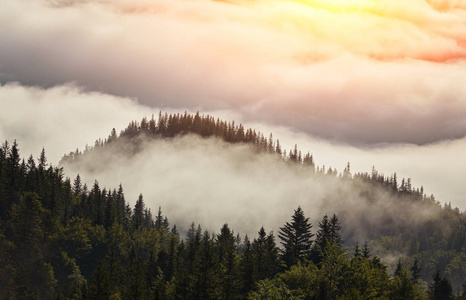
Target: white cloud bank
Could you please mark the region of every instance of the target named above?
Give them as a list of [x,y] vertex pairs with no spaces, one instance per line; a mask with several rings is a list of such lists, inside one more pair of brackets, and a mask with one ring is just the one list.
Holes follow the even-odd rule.
[[79,88],[73,85],[59,86],[47,89],[35,87],[25,87],[18,84],[9,84],[0,86],[0,138],[2,142],[6,140],[12,143],[15,138],[20,146],[21,154],[27,158],[30,154],[37,158],[44,146],[49,160],[55,166],[63,155],[78,148],[82,149],[86,144],[93,146],[95,140],[108,137],[111,128],[124,129],[132,119],[140,119],[151,112],[147,107],[138,104],[133,100],[92,92],[84,92]]
[[[78,172],[87,185],[92,188],[94,178],[99,178],[99,186],[110,186],[120,180],[125,190],[126,197],[133,206],[141,190],[147,206],[155,213],[160,205],[171,222],[181,230],[186,230],[191,222],[200,223],[204,229],[217,231],[226,222],[237,232],[254,236],[261,226],[276,232],[288,220],[299,204],[316,227],[324,214],[337,213],[344,227],[345,239],[350,244],[389,232],[396,233],[396,226],[412,226],[428,219],[436,211],[410,201],[397,201],[387,192],[365,183],[354,185],[349,181],[330,176],[313,176],[310,170],[291,163],[284,162],[280,157],[257,152],[248,144],[229,144],[217,139],[203,139],[197,136],[185,136],[172,139],[140,140],[141,152],[130,152],[131,146],[120,141],[97,151],[87,153],[77,161],[64,163],[65,170],[74,177]],[[373,195],[372,199],[367,199],[366,193]]]
[[[114,126],[119,133],[131,120],[139,120],[144,116],[159,113],[132,100],[93,92],[86,92],[72,85],[54,87],[49,89],[22,86],[18,84],[0,85],[0,97],[2,105],[0,112],[0,140],[18,141],[22,155],[27,157],[30,153],[37,157],[44,146],[50,162],[56,165],[62,156],[78,148],[82,150],[86,144],[92,145],[97,138],[106,138]],[[423,185],[428,194],[433,193],[440,202],[451,202],[462,209],[466,209],[465,188],[462,180],[466,177],[466,139],[461,139],[420,146],[411,144],[389,144],[370,147],[356,147],[345,144],[326,141],[286,127],[281,127],[258,123],[247,123],[237,114],[227,111],[218,111],[211,114],[227,119],[242,122],[248,127],[253,127],[267,134],[271,131],[283,146],[290,150],[296,142],[302,151],[310,150],[319,166],[325,165],[342,171],[349,160],[353,172],[370,172],[372,165],[387,176],[395,172],[401,177],[411,177],[414,186]],[[125,183],[125,189],[132,189],[132,194],[127,195],[130,201],[135,201],[139,193],[148,194],[152,186],[130,186]],[[116,175],[104,183],[108,187],[114,187],[125,179]],[[173,154],[174,168],[178,163],[186,164],[190,161],[180,154],[177,163]],[[87,180],[105,180],[97,175]],[[157,164],[143,167],[157,169]],[[248,180],[247,174],[243,174],[244,180]]]

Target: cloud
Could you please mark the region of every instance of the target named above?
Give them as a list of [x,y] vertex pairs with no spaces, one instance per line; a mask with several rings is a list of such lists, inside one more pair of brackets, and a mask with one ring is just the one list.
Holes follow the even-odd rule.
[[322,0],[292,1],[239,1],[234,4],[207,0],[145,1],[22,1],[4,0],[0,6],[0,82],[18,81],[26,85],[52,86],[74,81],[90,90],[136,99],[145,105],[153,107],[210,111],[215,110],[228,110],[240,115],[247,121],[259,121],[291,127],[309,134],[354,145],[394,142],[425,144],[447,139],[460,139],[466,135],[466,87],[462,83],[466,77],[466,44],[466,1],[373,1],[332,1],[333,6]]
[[396,172],[399,178],[411,178],[414,186],[418,187],[422,185],[427,195],[433,194],[439,202],[446,203],[450,202],[464,211],[466,207],[466,199],[464,195],[466,191],[463,187],[463,180],[466,175],[466,153],[461,149],[466,149],[466,138],[454,140],[449,140],[425,145],[405,144],[382,144],[370,147],[356,147],[348,144],[334,143],[325,140],[313,138],[302,132],[292,131],[288,128],[280,127],[270,127],[259,124],[249,124],[262,131],[272,130],[275,136],[280,138],[280,143],[289,150],[296,142],[301,149],[311,151],[318,165],[324,165],[328,167],[336,168],[340,171],[346,167],[347,162],[350,162],[352,172],[370,172],[373,165],[381,173],[388,176]]
[[[278,156],[259,153],[246,144],[234,145],[215,139],[206,139],[195,136],[185,136],[172,139],[139,140],[141,152],[131,152],[132,147],[124,141],[85,155],[80,160],[64,164],[66,174],[74,178],[78,172],[90,188],[97,177],[101,188],[114,186],[121,182],[125,191],[125,197],[133,207],[138,195],[142,192],[147,206],[155,213],[160,205],[172,224],[176,224],[179,229],[186,230],[191,222],[200,223],[204,229],[217,231],[226,222],[237,232],[251,236],[255,236],[260,227],[278,232],[280,226],[289,221],[294,209],[300,205],[314,225],[314,233],[323,215],[337,213],[344,227],[346,241],[350,244],[380,235],[396,232],[396,226],[405,225],[413,226],[430,218],[436,211],[408,201],[404,202],[397,201],[385,191],[379,190],[372,185],[360,182],[354,183],[331,176],[312,176],[310,170],[282,161]],[[374,195],[370,200],[366,194]]]
[[8,84],[0,86],[0,96],[2,107],[0,111],[0,138],[2,142],[8,140],[11,144],[16,138],[23,156],[33,155],[38,157],[43,147],[45,147],[49,162],[55,165],[63,155],[78,148],[83,148],[85,144],[93,145],[94,141],[100,138],[105,138],[109,135],[111,128],[124,129],[132,119],[140,119],[152,111],[132,100],[94,92],[84,92],[81,88],[72,85],[58,86],[47,89],[43,89],[36,87],[25,87],[18,84]]
[[[0,112],[0,140],[12,142],[15,138],[19,144],[22,156],[26,158],[31,154],[38,157],[43,146],[45,148],[49,162],[56,165],[62,156],[78,148],[82,150],[87,143],[92,146],[95,140],[108,137],[112,128],[116,128],[118,133],[134,120],[139,120],[145,116],[158,115],[158,111],[143,105],[132,99],[117,97],[106,94],[87,91],[74,85],[57,86],[47,89],[23,86],[19,84],[0,85],[0,97],[2,105]],[[411,178],[414,186],[423,185],[426,193],[433,194],[442,203],[451,201],[452,205],[464,210],[466,206],[464,195],[466,191],[462,182],[466,175],[466,139],[458,139],[419,146],[412,144],[384,144],[362,147],[313,137],[306,133],[286,126],[274,126],[264,122],[250,122],[243,115],[231,110],[206,112],[228,121],[233,120],[260,131],[267,135],[272,132],[275,138],[279,139],[282,146],[289,150],[297,143],[301,150],[312,153],[318,165],[335,168],[341,171],[346,167],[347,161],[351,163],[352,172],[370,172],[373,165],[380,172],[388,176],[397,171],[398,177]],[[113,182],[107,182],[105,186],[112,187],[119,184],[122,179],[115,178]],[[145,193],[146,187],[135,187],[132,194]],[[169,110],[168,113],[178,113],[180,110]],[[89,180],[101,179],[96,175]],[[129,198],[135,200],[137,195]]]

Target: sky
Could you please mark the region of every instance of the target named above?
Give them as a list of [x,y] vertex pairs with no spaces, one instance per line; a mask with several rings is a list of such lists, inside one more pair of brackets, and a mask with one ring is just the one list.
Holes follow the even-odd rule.
[[132,120],[163,110],[170,112],[199,111],[237,121],[274,134],[289,149],[296,143],[302,150],[311,151],[319,164],[343,169],[349,160],[353,171],[369,171],[373,165],[387,176],[395,172],[402,177],[411,177],[415,186],[423,185],[427,193],[433,193],[438,200],[466,209],[466,189],[463,182],[466,177],[466,15],[466,0],[252,0],[244,1],[164,0],[1,0],[0,8],[0,140],[18,140],[23,154],[38,153],[45,146],[51,162],[57,163],[62,155],[107,136],[112,128],[122,129]]

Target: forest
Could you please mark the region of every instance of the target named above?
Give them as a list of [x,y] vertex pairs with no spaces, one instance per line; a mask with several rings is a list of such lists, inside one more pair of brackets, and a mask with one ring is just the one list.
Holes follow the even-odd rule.
[[[119,135],[114,128],[107,139],[96,141],[94,146],[72,152],[64,156],[59,167],[48,164],[45,149],[36,157],[21,158],[18,143],[5,141],[0,150],[0,298],[5,299],[466,299],[466,218],[463,212],[424,194],[423,187],[412,187],[410,179],[398,179],[396,173],[387,177],[373,169],[368,173],[351,174],[350,163],[341,173],[334,169],[316,166],[310,153],[303,154],[296,146],[290,150],[282,149],[279,140],[234,123],[199,114],[161,114],[157,117],[132,122]],[[307,175],[357,187],[364,201],[373,201],[379,189],[392,196],[393,207],[430,211],[427,219],[417,223],[401,222],[397,213],[387,211],[381,226],[361,221],[360,227],[366,228],[364,241],[358,239],[341,213],[322,213],[320,221],[313,225],[300,205],[289,213],[289,220],[277,228],[258,227],[254,236],[243,235],[225,223],[221,228],[209,229],[193,222],[189,228],[177,228],[163,212],[161,206],[155,214],[147,207],[143,194],[133,201],[126,200],[123,186],[109,188],[100,186],[97,177],[92,185],[85,184],[79,175],[72,179],[64,175],[67,164],[78,164],[88,155],[95,154],[105,159],[105,150],[114,146],[125,155],[132,155],[143,148],[145,139],[160,140],[173,139],[185,135],[194,135],[206,139],[219,139],[230,144],[247,144],[259,155],[272,155],[284,163],[304,168]],[[389,263],[385,257],[394,252],[405,254],[396,257],[395,263]]]

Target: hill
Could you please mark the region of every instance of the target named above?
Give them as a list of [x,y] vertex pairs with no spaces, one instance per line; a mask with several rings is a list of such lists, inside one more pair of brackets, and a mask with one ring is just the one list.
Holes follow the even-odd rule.
[[[386,177],[374,169],[369,173],[352,174],[349,164],[343,172],[316,166],[311,154],[302,155],[296,146],[292,151],[282,151],[279,141],[250,129],[210,117],[186,114],[180,115],[159,114],[159,118],[132,123],[118,135],[113,129],[108,139],[97,141],[94,147],[66,155],[61,162],[63,169],[47,165],[44,150],[36,162],[32,156],[26,161],[20,158],[18,145],[5,143],[0,152],[1,246],[0,279],[3,298],[101,298],[118,297],[128,299],[213,298],[267,298],[328,299],[355,297],[404,299],[432,295],[453,288],[458,293],[465,276],[465,217],[463,213],[424,195],[421,188],[412,188],[409,179],[397,179],[396,174]],[[115,189],[101,188],[99,182],[125,178],[125,194],[121,185]],[[133,185],[145,194],[127,202],[126,191]],[[303,237],[298,244],[290,245],[290,233]],[[100,180],[87,185],[82,182],[94,175]],[[152,211],[161,205],[170,219],[163,215],[160,207],[154,218]],[[292,229],[295,224],[301,224],[304,235]],[[63,175],[79,171],[73,181]]]

